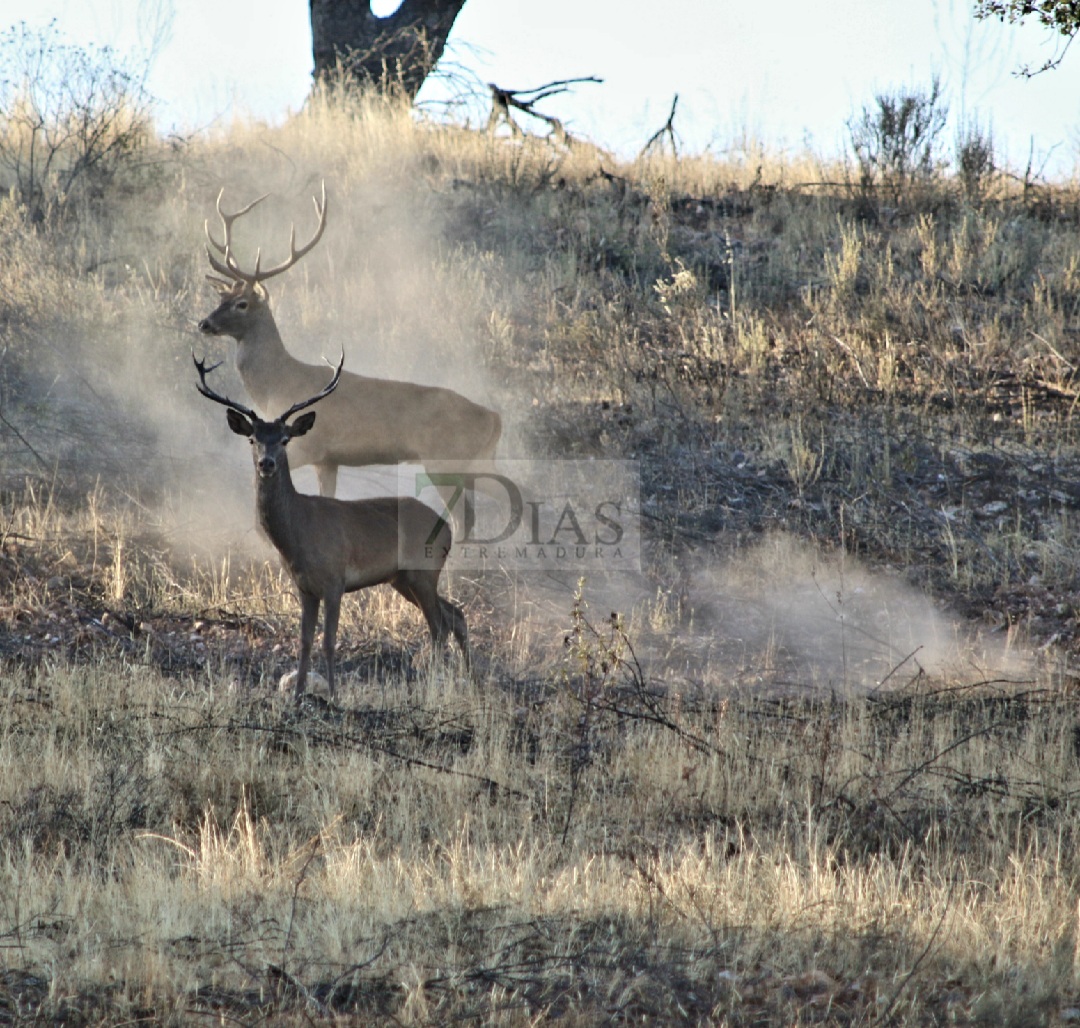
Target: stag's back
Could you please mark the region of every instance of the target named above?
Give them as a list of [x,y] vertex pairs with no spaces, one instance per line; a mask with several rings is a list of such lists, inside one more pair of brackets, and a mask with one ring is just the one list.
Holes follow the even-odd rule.
[[[292,464],[331,463],[342,465],[388,464],[434,460],[491,459],[502,430],[500,415],[448,389],[394,380],[372,378],[345,372],[337,390],[321,404],[318,422],[310,434],[296,441],[292,448]],[[325,379],[325,370],[304,364],[275,384],[270,407],[281,406],[290,396],[307,395]]]

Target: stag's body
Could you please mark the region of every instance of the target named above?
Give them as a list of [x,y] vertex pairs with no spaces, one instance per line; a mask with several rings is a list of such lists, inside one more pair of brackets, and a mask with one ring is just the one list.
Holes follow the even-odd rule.
[[451,545],[451,528],[432,509],[412,498],[389,497],[349,501],[297,493],[292,481],[285,444],[304,437],[314,425],[315,413],[304,414],[289,426],[290,415],[333,392],[341,375],[340,365],[331,385],[310,400],[295,404],[273,422],[262,421],[254,412],[215,393],[205,383],[206,366],[197,361],[201,393],[228,406],[228,422],[233,431],[250,438],[256,473],[256,509],[259,526],[277,550],[299,593],[302,608],[300,657],[294,695],[299,701],[306,684],[320,604],[324,605],[323,649],[331,698],[335,692],[334,657],[342,595],[386,582],[424,613],[434,645],[440,648],[453,633],[468,665],[470,656],[465,618],[461,609],[438,594],[438,581]]
[[[499,414],[451,390],[345,372],[337,390],[320,409],[319,427],[293,447],[293,466],[314,465],[321,495],[334,496],[338,467],[413,462],[475,472],[491,466],[502,428]],[[231,223],[255,204],[251,204],[232,215],[221,213],[226,241],[220,244],[207,233],[210,242],[223,256],[223,262],[207,250],[212,267],[224,279],[214,279],[222,298],[218,307],[198,324],[204,334],[231,336],[237,341],[236,365],[242,381],[257,408],[266,412],[286,407],[294,396],[310,395],[320,389],[324,373],[320,367],[300,361],[286,350],[273,316],[263,281],[289,268],[316,244],[325,226],[325,193],[321,205],[316,201],[320,224],[313,239],[298,251],[291,239],[289,259],[279,266],[261,272],[257,257],[254,272],[241,271],[231,251]]]
[[[435,647],[443,647],[451,632],[457,639],[467,660],[469,655],[465,617],[459,607],[439,595],[438,580],[451,544],[451,531],[433,510],[416,499],[389,497],[349,501],[298,493],[292,485],[286,458],[274,475],[257,474],[256,498],[259,526],[274,545],[299,594],[301,605],[301,649],[296,684],[296,698],[304,694],[320,604],[324,605],[323,652],[331,698],[335,691],[334,658],[341,599],[347,593],[386,583],[423,611]],[[428,568],[403,570],[398,553],[424,555]],[[436,553],[440,557],[437,570],[429,567]]]

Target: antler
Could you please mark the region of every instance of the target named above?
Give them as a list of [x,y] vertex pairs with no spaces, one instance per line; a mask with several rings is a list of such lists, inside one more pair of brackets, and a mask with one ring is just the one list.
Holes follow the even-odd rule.
[[323,234],[326,224],[327,206],[325,184],[323,180],[321,187],[321,198],[312,197],[318,219],[317,229],[308,243],[297,250],[295,243],[295,223],[290,229],[290,256],[282,263],[264,271],[260,271],[261,249],[257,250],[254,270],[249,273],[242,270],[237,263],[232,251],[231,229],[235,220],[247,213],[270,194],[264,194],[234,213],[226,214],[221,207],[221,200],[224,193],[224,187],[220,190],[216,203],[216,208],[223,225],[225,243],[218,243],[210,233],[208,220],[203,224],[208,243],[224,257],[224,262],[217,259],[208,246],[207,255],[212,268],[219,274],[231,280],[244,282],[252,286],[289,269],[315,246]]
[[[306,400],[294,404],[275,420],[279,422],[284,422],[294,414],[312,405],[332,392],[337,386],[342,373],[344,362],[344,355],[343,350],[341,357],[331,380],[326,387],[314,396]],[[333,367],[327,359],[327,365]]]
[[[195,356],[192,350],[192,356],[201,381],[195,386],[202,395],[243,415],[254,422],[262,420],[250,409],[211,389],[206,382],[206,375],[221,365],[220,361],[209,367]],[[310,398],[294,404],[276,419],[278,423],[283,423],[294,414],[312,405],[325,397],[337,387],[344,366],[344,352],[341,357],[330,382],[317,394]],[[327,366],[334,367],[327,360]]]
[[211,389],[206,382],[206,375],[218,367],[222,362],[217,362],[209,367],[202,361],[195,357],[193,350],[192,355],[201,382],[195,386],[202,395],[235,411],[254,421],[258,419],[256,414],[250,409]]

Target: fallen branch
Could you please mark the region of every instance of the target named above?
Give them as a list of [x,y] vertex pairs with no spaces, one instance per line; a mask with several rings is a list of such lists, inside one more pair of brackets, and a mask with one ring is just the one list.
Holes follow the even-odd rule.
[[286,726],[267,726],[246,721],[232,719],[227,724],[227,730],[269,734],[278,739],[293,739],[302,737],[308,742],[333,748],[352,747],[377,753],[408,766],[422,768],[435,772],[472,781],[485,788],[491,797],[508,796],[523,800],[530,799],[524,792],[484,775],[402,752],[389,743],[380,744],[369,734],[362,737],[340,730],[323,731],[294,729]]
[[569,146],[573,141],[558,118],[535,110],[534,105],[547,98],[567,91],[571,85],[584,82],[600,83],[604,81],[594,75],[569,79],[552,81],[534,89],[520,90],[503,88],[494,83],[488,83],[492,98],[492,107],[486,128],[492,134],[504,120],[515,137],[521,137],[524,133],[511,114],[511,109],[517,110],[543,121],[550,126],[557,141]]

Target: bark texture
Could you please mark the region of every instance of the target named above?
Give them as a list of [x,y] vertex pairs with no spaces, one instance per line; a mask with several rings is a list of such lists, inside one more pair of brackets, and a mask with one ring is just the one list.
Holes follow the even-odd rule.
[[330,75],[339,64],[345,73],[359,83],[370,84],[385,90],[400,90],[412,100],[441,55],[454,22],[466,0],[404,0],[392,15],[380,18],[371,13],[370,0],[309,0],[313,44],[314,76],[317,81]]

